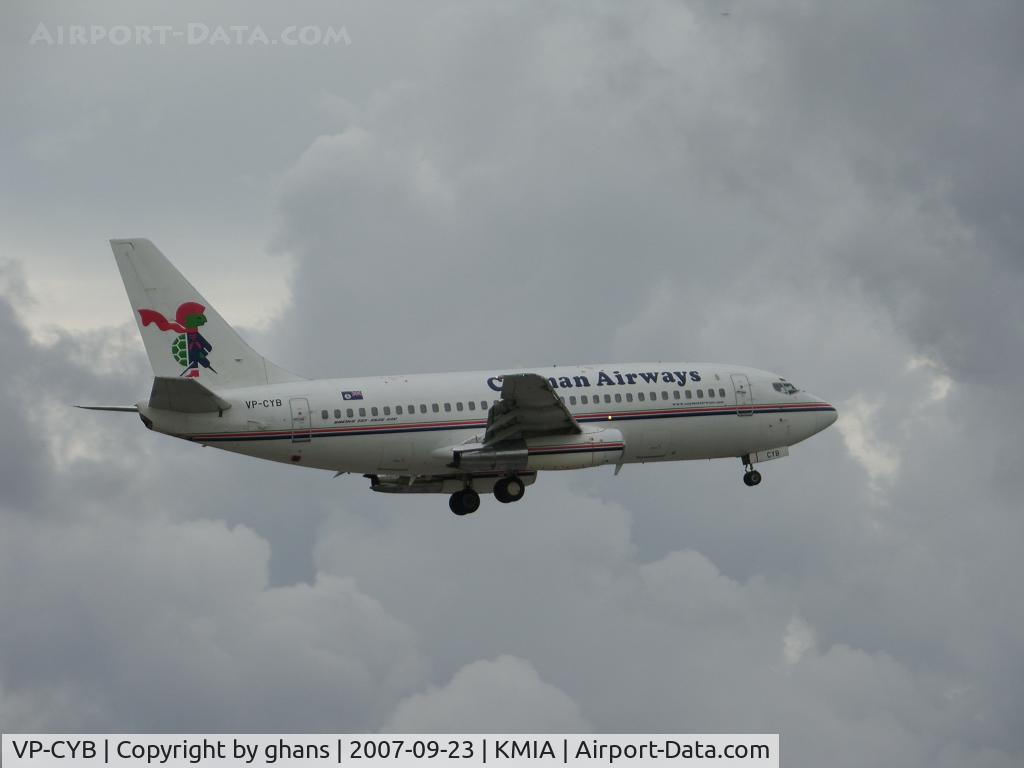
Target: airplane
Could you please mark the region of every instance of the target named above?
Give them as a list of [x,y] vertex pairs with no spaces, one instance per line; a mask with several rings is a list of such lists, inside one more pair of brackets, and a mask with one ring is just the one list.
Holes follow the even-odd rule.
[[579,469],[611,465],[617,475],[625,464],[739,457],[746,486],[755,487],[763,480],[755,464],[788,456],[790,447],[827,428],[838,419],[835,407],[774,373],[740,365],[708,363],[628,363],[310,380],[289,372],[256,353],[147,238],[111,239],[110,243],[155,376],[149,398],[131,406],[77,406],[85,409],[138,413],[146,428],[194,443],[297,466],[364,475],[376,493],[448,493],[450,510],[460,517],[476,511],[485,492],[503,503],[519,502],[540,471]]

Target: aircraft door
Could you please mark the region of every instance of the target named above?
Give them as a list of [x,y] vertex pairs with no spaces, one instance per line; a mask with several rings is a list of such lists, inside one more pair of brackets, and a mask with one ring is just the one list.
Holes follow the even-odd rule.
[[742,416],[748,416],[753,414],[752,398],[749,381],[747,376],[743,374],[732,374],[731,377],[735,394],[737,411],[737,415]]
[[310,442],[311,438],[311,427],[308,398],[291,398],[289,401],[292,423],[292,443],[306,442]]

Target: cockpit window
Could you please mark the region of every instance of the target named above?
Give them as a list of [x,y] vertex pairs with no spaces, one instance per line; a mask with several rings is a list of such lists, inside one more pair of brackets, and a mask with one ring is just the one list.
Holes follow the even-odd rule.
[[799,390],[795,386],[788,382],[784,381],[777,382],[773,382],[773,388],[778,392],[790,395],[797,393]]

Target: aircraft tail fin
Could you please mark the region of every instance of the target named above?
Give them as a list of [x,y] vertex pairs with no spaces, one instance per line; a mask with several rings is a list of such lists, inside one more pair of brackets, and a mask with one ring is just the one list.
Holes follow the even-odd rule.
[[231,388],[295,381],[301,378],[273,364],[253,350],[149,240],[140,238],[110,240],[110,243],[156,378],[200,379],[206,387]]

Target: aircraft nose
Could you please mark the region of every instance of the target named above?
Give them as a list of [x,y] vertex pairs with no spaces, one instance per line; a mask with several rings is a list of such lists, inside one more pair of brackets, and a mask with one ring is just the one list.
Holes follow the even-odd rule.
[[824,430],[836,422],[838,417],[837,409],[830,403],[821,398],[815,397],[814,400],[823,407],[817,412],[818,426],[818,431]]

